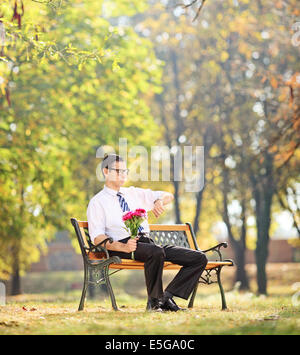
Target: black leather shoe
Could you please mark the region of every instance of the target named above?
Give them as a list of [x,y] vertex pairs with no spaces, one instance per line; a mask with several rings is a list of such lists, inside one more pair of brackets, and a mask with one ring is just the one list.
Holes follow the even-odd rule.
[[181,311],[186,311],[187,309],[179,307],[172,298],[169,298],[163,302],[161,306],[162,310],[165,311],[170,311],[174,312]]
[[147,306],[146,305],[146,310],[150,312],[163,312],[162,308],[161,307],[161,301],[160,303],[159,299],[148,299]]

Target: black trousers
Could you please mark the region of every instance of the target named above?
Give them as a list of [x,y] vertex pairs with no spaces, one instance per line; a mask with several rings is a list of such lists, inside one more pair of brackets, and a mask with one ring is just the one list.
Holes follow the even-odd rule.
[[[171,293],[175,296],[180,297],[187,300],[197,284],[198,281],[207,264],[207,257],[203,252],[189,249],[187,248],[168,245],[162,247],[155,244],[151,238],[144,236],[140,236],[134,256],[135,260],[144,262],[144,271],[148,297],[159,298],[163,297],[163,289],[162,278],[164,262],[168,261],[182,266],[180,270],[166,288],[165,290]],[[127,253],[115,251],[109,251],[110,256],[118,256],[124,259],[131,259],[131,253]],[[118,241],[121,242],[126,243],[129,238],[126,238]]]

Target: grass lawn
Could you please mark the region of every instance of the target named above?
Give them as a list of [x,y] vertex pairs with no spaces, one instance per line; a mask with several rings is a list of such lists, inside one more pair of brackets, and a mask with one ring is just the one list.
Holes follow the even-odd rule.
[[[230,280],[232,276],[232,270],[224,273],[224,281],[228,310],[220,311],[220,298],[217,285],[200,285],[194,308],[186,312],[167,312],[162,314],[150,313],[145,312],[146,297],[144,287],[130,287],[126,289],[125,285],[131,282],[136,285],[142,285],[143,274],[136,271],[124,271],[118,276],[113,276],[113,283],[120,312],[112,311],[110,300],[104,294],[97,294],[95,299],[87,299],[84,311],[77,311],[81,290],[72,290],[68,285],[76,285],[81,280],[82,274],[73,272],[65,273],[47,273],[47,277],[37,274],[28,274],[24,280],[24,288],[31,285],[32,293],[7,298],[6,305],[0,306],[0,334],[152,334],[175,334],[185,335],[208,334],[300,334],[300,307],[295,302],[300,304],[300,297],[293,297],[297,291],[293,286],[299,279],[300,264],[283,265],[279,264],[274,266],[269,265],[269,296],[257,296],[252,292],[239,292],[235,289],[230,290]],[[249,272],[251,279],[251,288],[255,290],[255,284],[253,278],[253,267],[249,266]],[[187,306],[186,301],[176,298],[177,303],[182,306]],[[50,292],[44,284],[47,280],[52,287]],[[43,293],[36,293],[38,283]],[[58,288],[53,287],[55,280]]]

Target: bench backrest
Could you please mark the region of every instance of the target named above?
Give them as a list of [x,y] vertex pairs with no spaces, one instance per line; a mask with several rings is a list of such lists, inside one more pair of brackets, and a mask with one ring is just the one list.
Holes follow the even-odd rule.
[[195,237],[190,222],[185,224],[162,225],[156,224],[149,224],[150,232],[150,237],[154,240],[156,244],[163,246],[168,244],[171,245],[189,248],[194,249],[198,249]]
[[[149,224],[150,233],[150,237],[155,241],[155,243],[162,246],[167,244],[171,245],[184,247],[193,249],[198,250],[196,239],[191,225],[188,221],[187,223],[183,224],[161,225],[163,224]],[[88,229],[88,221],[79,221],[75,218],[71,218],[71,221],[76,233],[81,250],[83,255],[87,255],[88,250],[92,244],[89,234]]]

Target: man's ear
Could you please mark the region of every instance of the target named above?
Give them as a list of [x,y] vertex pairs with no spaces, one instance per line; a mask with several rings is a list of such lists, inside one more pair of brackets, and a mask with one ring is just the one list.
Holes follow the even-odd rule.
[[108,168],[106,167],[104,168],[103,169],[103,174],[106,176],[108,173]]

